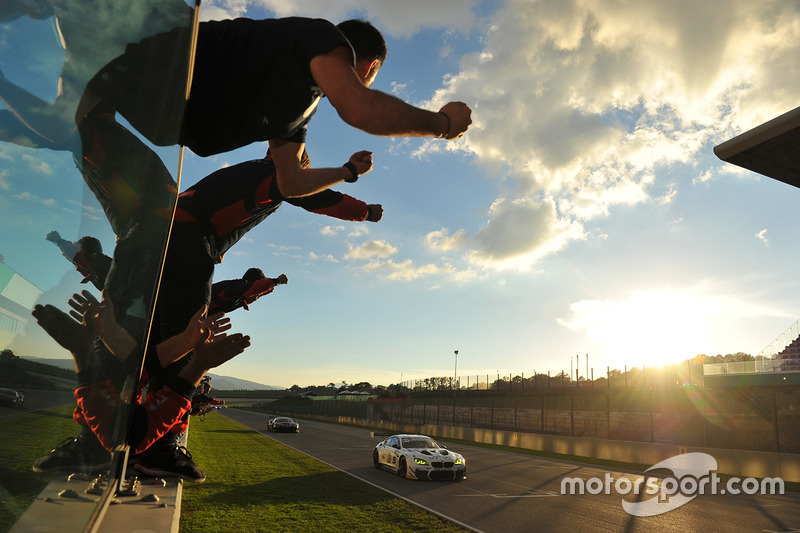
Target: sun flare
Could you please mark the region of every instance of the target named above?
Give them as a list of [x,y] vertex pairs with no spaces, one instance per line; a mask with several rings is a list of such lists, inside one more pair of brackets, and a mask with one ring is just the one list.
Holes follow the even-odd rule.
[[584,330],[590,339],[605,346],[606,362],[612,368],[630,367],[639,365],[654,366],[676,363],[693,357],[708,344],[709,338],[707,321],[711,313],[710,305],[706,301],[690,294],[649,291],[635,293],[630,299],[623,301],[607,301],[595,300],[578,302],[571,307],[575,316],[571,321],[558,320],[571,329]]

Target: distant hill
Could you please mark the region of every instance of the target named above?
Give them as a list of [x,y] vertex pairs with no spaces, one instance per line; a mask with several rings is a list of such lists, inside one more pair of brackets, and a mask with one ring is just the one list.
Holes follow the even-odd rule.
[[[216,389],[225,390],[284,390],[285,387],[266,385],[250,381],[228,376],[220,376],[215,374],[209,373],[212,378],[212,387]],[[74,370],[74,364],[71,358],[66,359],[27,357],[20,357],[24,360],[56,367],[61,369]]]
[[45,358],[33,357],[21,356],[20,359],[21,359],[47,365],[54,366],[58,368],[69,370],[74,370],[75,366],[72,358]]
[[213,389],[228,390],[285,390],[285,387],[266,385],[233,377],[225,376],[221,376],[210,373],[207,375],[211,376],[211,385]]

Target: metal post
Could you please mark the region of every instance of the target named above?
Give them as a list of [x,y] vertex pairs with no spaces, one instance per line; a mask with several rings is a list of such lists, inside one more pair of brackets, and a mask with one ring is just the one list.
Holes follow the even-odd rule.
[[514,396],[514,432],[518,431],[518,396]]
[[544,403],[545,396],[543,393],[540,397],[540,407],[541,411],[540,426],[540,431],[544,432],[544,418],[545,414]]
[[470,419],[469,417],[470,423],[470,427],[474,427],[474,395],[470,395]]
[[456,420],[456,403],[457,381],[457,366],[458,356],[459,350],[454,350],[455,363],[454,368],[454,383],[453,406],[453,410],[452,425],[455,426],[457,425]]
[[773,408],[773,421],[775,441],[775,451],[781,453],[779,423],[778,404],[775,391],[772,392]]
[[650,390],[650,396],[649,400],[650,408],[650,443],[654,442],[654,425],[653,402],[653,390]]
[[571,436],[574,436],[574,395],[570,393],[570,399],[571,427]]

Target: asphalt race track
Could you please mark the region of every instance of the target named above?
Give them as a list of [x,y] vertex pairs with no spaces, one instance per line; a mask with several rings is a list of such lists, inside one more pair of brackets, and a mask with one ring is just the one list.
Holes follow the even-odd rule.
[[[613,480],[624,477],[634,481],[643,477],[630,472],[475,447],[445,443],[453,450],[464,454],[467,461],[468,479],[458,482],[427,482],[402,479],[387,471],[373,468],[371,455],[373,448],[382,438],[371,438],[368,430],[300,419],[300,434],[277,434],[266,431],[267,415],[238,409],[228,409],[217,412],[360,479],[472,530],[486,532],[549,531],[557,532],[596,531],[630,532],[721,531],[800,532],[800,495],[788,493],[784,495],[702,494],[682,506],[656,516],[636,517],[628,514],[621,505],[622,498],[612,487],[609,494],[561,495],[561,479],[567,477],[602,478],[609,472]],[[643,494],[640,499],[645,500],[658,497]],[[626,495],[625,500],[634,501],[634,495]]]
[[57,406],[66,404],[75,405],[75,399],[71,390],[60,391],[13,389],[22,393],[25,397],[25,401],[22,407],[16,407],[0,406],[0,417],[12,416],[50,408]]

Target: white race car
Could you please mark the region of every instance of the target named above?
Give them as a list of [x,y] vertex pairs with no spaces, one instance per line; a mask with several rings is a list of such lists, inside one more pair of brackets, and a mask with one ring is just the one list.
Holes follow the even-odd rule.
[[399,434],[390,436],[376,446],[373,452],[373,462],[375,467],[389,470],[397,473],[400,477],[423,480],[460,480],[466,478],[466,463],[464,457],[457,453],[450,451],[430,437],[422,435],[410,434]]

